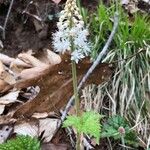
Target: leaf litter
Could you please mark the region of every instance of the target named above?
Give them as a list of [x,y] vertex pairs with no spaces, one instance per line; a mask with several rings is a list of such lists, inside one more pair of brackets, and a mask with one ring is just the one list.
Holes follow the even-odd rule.
[[[9,125],[9,129],[7,133],[4,129],[0,132],[5,136],[1,139],[1,143],[5,142],[10,135],[17,134],[30,135],[30,136],[39,138],[40,137],[43,142],[46,143],[50,142],[54,135],[57,129],[57,124],[61,121],[55,114],[59,112],[65,105],[73,93],[72,80],[71,75],[71,71],[70,67],[71,63],[68,58],[68,55],[60,56],[49,50],[45,49],[42,55],[38,56],[33,54],[31,50],[25,53],[20,53],[17,58],[12,58],[4,54],[0,54],[0,76],[1,81],[0,83],[2,88],[0,88],[0,114],[1,112],[0,120],[0,124],[4,127]],[[111,67],[107,64],[100,64],[97,68],[86,83],[85,85],[92,83],[98,84],[103,82],[109,80],[113,71]],[[89,60],[84,60],[78,67],[78,80],[79,82],[91,64]],[[5,72],[7,76],[12,76],[6,78],[2,76]],[[55,147],[54,144],[50,146]],[[55,116],[54,118],[50,116]]]

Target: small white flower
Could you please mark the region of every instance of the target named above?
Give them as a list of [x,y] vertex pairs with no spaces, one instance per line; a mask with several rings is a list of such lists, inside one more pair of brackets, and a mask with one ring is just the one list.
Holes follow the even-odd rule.
[[78,61],[82,59],[85,57],[83,53],[81,51],[77,50],[76,50],[72,52],[71,55],[71,60],[75,61],[76,63],[80,62]]
[[[71,51],[71,43],[70,38],[71,36],[73,41],[75,52],[74,50],[71,54],[71,60],[73,60],[77,63],[83,58],[86,56],[88,56],[91,50],[91,44],[87,41],[88,31],[88,30],[84,28],[84,23],[82,17],[79,12],[79,10],[76,4],[76,1],[74,0],[67,0],[65,8],[65,10],[61,12],[61,17],[60,15],[59,23],[57,23],[58,31],[54,34],[53,35],[53,44],[52,42],[55,51],[60,53],[64,53],[67,51]],[[72,19],[72,25],[70,29],[70,26],[70,19]]]
[[78,31],[77,32],[77,28],[73,27],[70,31],[70,36],[75,37],[76,36]]
[[53,46],[55,50],[55,51],[63,54],[68,50],[70,49],[70,44],[69,40],[63,40],[65,39],[56,41],[53,42]]

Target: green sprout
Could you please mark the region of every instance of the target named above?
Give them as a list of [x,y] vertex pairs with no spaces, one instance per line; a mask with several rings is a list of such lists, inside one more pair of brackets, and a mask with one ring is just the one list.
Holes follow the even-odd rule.
[[80,134],[80,135],[82,134],[86,134],[90,136],[92,136],[96,138],[96,142],[99,143],[100,136],[101,130],[100,120],[102,117],[101,115],[92,111],[88,111],[90,112],[85,112],[80,116],[68,116],[66,120],[64,121],[63,126],[64,127],[72,127],[76,129]]

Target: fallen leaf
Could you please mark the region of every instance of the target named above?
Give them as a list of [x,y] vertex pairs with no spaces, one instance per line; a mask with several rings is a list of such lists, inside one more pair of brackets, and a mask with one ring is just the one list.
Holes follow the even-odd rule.
[[[16,117],[20,117],[21,114],[25,117],[30,117],[33,113],[38,112],[38,113],[49,112],[53,111],[57,112],[61,109],[60,108],[64,107],[71,96],[72,96],[73,92],[72,82],[71,69],[71,64],[70,62],[67,58],[63,58],[63,61],[59,64],[53,66],[44,70],[41,75],[36,77],[37,78],[32,78],[24,81],[20,81],[20,83],[16,84],[14,87],[18,89],[29,86],[33,86],[37,85],[40,87],[40,91],[36,98],[28,101],[17,109],[14,115]],[[99,84],[105,81],[109,80],[113,72],[113,71],[111,67],[109,67],[109,64],[100,64],[94,71],[89,78],[86,83],[87,84],[91,84],[91,83],[95,84]],[[91,65],[88,61],[84,61],[77,66],[78,81],[80,81],[83,76]]]
[[5,105],[16,102],[22,102],[18,100],[17,99],[20,91],[13,91],[1,97],[0,98],[0,104],[4,104]]
[[16,82],[14,76],[7,71],[6,71],[4,66],[2,62],[0,60],[0,79],[3,80],[3,81],[8,83],[9,84],[14,84]]
[[28,67],[26,68],[32,67],[32,65],[23,61],[18,58],[14,59],[10,64],[10,68],[12,68],[13,66],[24,67]]
[[17,133],[19,135],[28,135],[32,137],[38,137],[38,129],[39,131],[38,127],[38,123],[34,121],[29,121],[31,122],[25,122],[17,124],[14,126],[14,133]]
[[0,79],[0,93],[2,93],[12,88],[12,86],[6,82],[4,80]]
[[37,53],[35,57],[38,58],[38,59],[46,64],[48,64],[52,66],[53,65],[55,65],[61,63],[61,59],[60,55],[59,55],[48,49],[45,49],[41,50],[41,51]]
[[8,65],[12,64],[10,63],[12,62],[16,59],[11,57],[10,57],[4,54],[0,53],[0,59],[4,64]]
[[[36,80],[38,77],[38,79],[45,74],[46,70],[50,68],[52,66],[57,64],[61,62],[61,59],[59,55],[47,49],[45,51],[45,56],[44,53],[40,55],[43,56],[47,62],[46,64],[44,61],[40,61],[40,59],[35,58],[37,57],[32,56],[33,53],[32,50],[27,51],[26,53],[22,53],[17,56],[19,57],[15,59],[0,53],[0,61],[3,61],[0,64],[0,93],[6,92],[8,90],[14,87],[19,83],[24,81],[29,79]],[[10,72],[12,72],[11,74],[8,72],[4,70],[3,65],[2,63],[3,63],[10,66]],[[24,88],[28,88],[28,84],[25,84],[25,81],[22,85],[24,84]]]
[[18,134],[19,135],[28,135],[32,137],[38,137],[36,138],[40,137],[44,143],[45,141],[46,143],[51,141],[52,137],[53,137],[55,132],[57,128],[57,124],[58,124],[60,120],[59,119],[55,119],[47,118],[45,119],[41,119],[34,121],[36,120],[30,121],[26,121],[18,123],[14,126],[14,133]]
[[35,113],[31,116],[34,118],[38,118],[37,119],[41,118],[45,118],[48,117],[49,114],[45,112],[46,113]]
[[17,120],[12,117],[13,115],[13,113],[9,113],[8,115],[4,115],[0,116],[0,124],[1,126],[6,125],[11,125],[15,123],[16,121]]
[[47,66],[47,65],[39,60],[33,56],[27,53],[22,53],[18,55],[19,60],[20,59],[26,63],[32,65],[32,67],[40,67]]
[[54,135],[54,134],[58,127],[57,126],[60,121],[59,119],[55,119],[48,118],[44,119],[39,119],[39,135],[42,135],[43,142],[48,143],[46,142],[50,142],[52,138]]
[[44,66],[42,67],[36,67],[28,69],[25,69],[18,75],[18,79],[22,80],[33,79],[40,76],[44,74],[46,69],[50,67],[48,66]]
[[47,55],[48,61],[49,59],[49,64],[55,65],[61,63],[61,57],[57,54],[53,52],[48,49],[46,49]]
[[11,85],[15,84],[16,82],[15,76],[14,76],[8,72],[7,71],[3,72],[3,73],[0,78],[7,83]]

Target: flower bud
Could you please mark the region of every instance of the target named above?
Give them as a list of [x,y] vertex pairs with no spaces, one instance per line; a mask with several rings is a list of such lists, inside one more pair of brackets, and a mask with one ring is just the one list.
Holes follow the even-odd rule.
[[80,15],[78,15],[79,20],[82,20],[82,16]]
[[118,129],[118,132],[122,135],[126,134],[125,133],[125,131],[124,127],[120,126]]
[[80,14],[78,13],[80,12],[76,11],[73,13],[77,16]]
[[68,17],[71,17],[72,16],[71,13],[68,13]]

